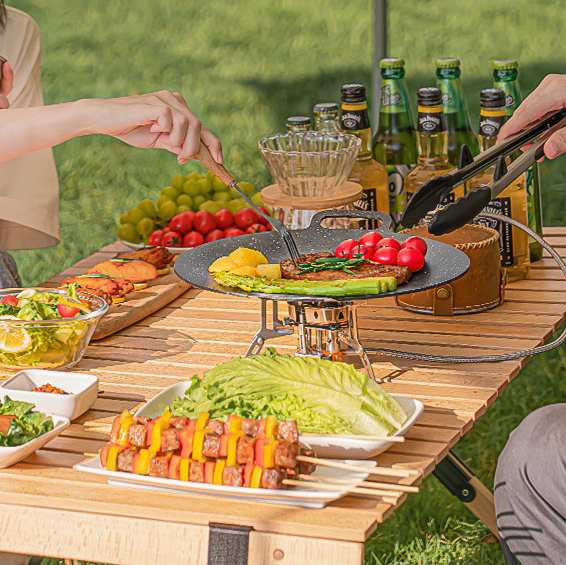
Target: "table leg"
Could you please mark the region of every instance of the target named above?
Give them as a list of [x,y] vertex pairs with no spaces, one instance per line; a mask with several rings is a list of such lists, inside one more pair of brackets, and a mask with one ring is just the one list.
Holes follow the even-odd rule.
[[476,477],[471,469],[451,450],[447,456],[437,465],[433,473],[445,487],[468,507],[487,527],[499,540],[497,526],[494,499],[493,493]]

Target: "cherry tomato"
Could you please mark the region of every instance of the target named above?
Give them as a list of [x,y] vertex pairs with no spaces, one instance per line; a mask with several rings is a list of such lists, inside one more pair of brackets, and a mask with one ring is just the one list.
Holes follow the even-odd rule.
[[208,243],[209,242],[216,241],[225,238],[225,234],[223,230],[219,229],[215,229],[207,234],[205,241]]
[[335,256],[340,258],[344,258],[351,257],[351,249],[358,245],[358,241],[351,239],[348,240],[345,240],[338,245],[335,251]]
[[204,243],[204,237],[200,232],[193,230],[184,236],[183,241],[183,247],[195,247],[200,245]]
[[183,236],[187,233],[193,229],[193,222],[195,213],[191,211],[185,211],[173,217],[169,223],[169,226],[171,230]]
[[151,246],[161,246],[162,239],[164,234],[164,230],[157,230],[153,232],[149,235],[148,241],[148,245]]
[[377,247],[379,242],[384,238],[380,233],[376,232],[371,232],[366,234],[360,238],[360,243],[366,246],[366,248],[373,248]]
[[254,224],[259,223],[261,217],[253,210],[248,208],[243,208],[236,213],[235,218],[235,225],[242,230],[246,230],[250,226]]
[[183,237],[179,234],[173,231],[169,231],[162,237],[162,245],[168,247],[179,247],[183,246]]
[[227,209],[222,209],[216,212],[215,216],[217,223],[217,227],[220,229],[225,230],[232,227],[234,224],[234,215]]
[[170,226],[165,226],[162,230],[163,234],[167,233],[168,232],[172,230],[168,227]]
[[205,235],[217,228],[217,221],[214,215],[206,210],[201,210],[196,213],[193,223],[194,230],[199,232],[204,235]]
[[349,256],[350,257],[356,258],[363,257],[365,258],[365,254],[369,251],[368,250],[365,245],[361,244],[356,244],[351,250]]
[[238,228],[234,227],[232,227],[225,231],[225,238],[239,236],[244,234],[246,233],[244,231]]
[[[261,216],[259,218],[259,223],[263,224],[261,225],[266,225],[269,223],[268,220],[267,220]],[[263,207],[259,207],[260,210],[269,216],[270,214],[270,213],[267,209]]]
[[58,304],[57,306],[57,310],[60,316],[64,318],[71,318],[76,316],[80,311],[81,310],[77,307],[73,307],[62,304]]
[[18,297],[11,295],[7,295],[9,296],[5,296],[0,299],[0,303],[13,306],[17,306],[19,301]]
[[419,237],[413,236],[404,241],[401,247],[402,249],[409,248],[414,248],[421,252],[422,255],[425,256],[427,252],[427,245],[424,239]]
[[250,234],[261,232],[266,232],[267,230],[266,226],[259,223],[257,223],[248,227],[245,231],[245,233]]
[[382,238],[378,243],[378,247],[389,247],[398,250],[402,247],[401,246],[399,242],[393,238]]
[[398,251],[391,247],[378,247],[375,251],[373,257],[373,261],[381,264],[390,265],[397,265],[397,259]]
[[424,256],[418,249],[412,247],[408,247],[403,249],[398,252],[397,260],[397,264],[403,266],[407,266],[412,272],[416,272],[422,269],[424,265],[425,261]]

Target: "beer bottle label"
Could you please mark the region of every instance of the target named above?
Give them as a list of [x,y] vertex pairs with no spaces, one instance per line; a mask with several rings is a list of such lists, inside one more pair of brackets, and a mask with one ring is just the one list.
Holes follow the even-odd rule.
[[[371,211],[378,211],[377,194],[377,188],[363,188],[362,198],[354,203],[354,208],[358,210]],[[377,229],[380,223],[376,220],[368,220],[362,219],[360,223],[360,229]]]
[[388,186],[390,202],[390,214],[396,224],[398,224],[405,206],[404,182],[407,174],[415,165],[386,165],[386,169],[388,174]]
[[454,79],[446,79],[438,81],[437,85],[440,89],[442,93],[443,114],[456,114],[464,111],[463,98],[457,83]]
[[382,85],[381,89],[380,112],[389,113],[400,113],[408,111],[408,106],[405,98],[403,84],[398,80],[385,80]]
[[497,137],[501,128],[505,122],[506,118],[506,110],[499,110],[491,111],[493,110],[482,109],[480,114],[479,135],[487,137]]
[[342,111],[341,124],[343,130],[348,130],[357,131],[370,128],[369,116],[367,109],[367,104],[358,104],[354,105],[346,104],[342,104]]
[[431,134],[445,131],[442,115],[442,107],[427,107],[419,106],[418,110],[417,131]]
[[514,81],[494,81],[494,88],[497,88],[503,90],[505,94],[505,98],[506,116],[511,117],[514,112],[518,107],[520,105],[522,98],[517,85]]
[[[513,266],[514,262],[512,226],[510,224],[488,218],[480,218],[478,221],[479,224],[494,229],[500,233],[500,246],[501,262],[502,266],[507,267]],[[511,199],[507,197],[493,199],[486,207],[484,211],[495,214],[502,214],[511,217]]]

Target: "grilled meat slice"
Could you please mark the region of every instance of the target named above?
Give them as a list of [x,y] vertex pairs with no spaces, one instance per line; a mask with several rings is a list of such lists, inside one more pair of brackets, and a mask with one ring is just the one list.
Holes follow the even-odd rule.
[[64,286],[68,284],[75,283],[77,284],[87,292],[92,291],[101,291],[112,297],[121,297],[134,290],[133,284],[128,280],[108,276],[106,277],[97,277],[82,275],[77,276],[71,276],[63,280],[62,285]]
[[153,458],[150,460],[149,473],[150,476],[157,477],[167,478],[168,476],[169,458],[165,456],[159,456]]
[[236,457],[238,465],[244,465],[248,463],[253,463],[254,459],[254,447],[256,439],[250,436],[246,435],[242,435],[239,439],[237,445],[237,450]]
[[143,249],[131,252],[126,252],[118,254],[118,258],[138,259],[151,264],[157,268],[155,269],[163,269],[172,263],[175,254],[170,253],[165,247],[154,247],[156,248]]
[[294,468],[297,463],[297,456],[299,452],[299,443],[291,443],[284,441],[277,442],[274,452],[274,456],[275,464],[284,467]]
[[[328,270],[299,274],[300,270],[296,268],[290,259],[286,259],[281,262],[281,272],[283,278],[299,280],[324,281],[375,277],[392,276],[396,278],[398,284],[405,284],[411,277],[412,273],[408,267],[398,266],[383,265],[371,262],[364,263],[350,268],[356,274],[349,274],[342,271]],[[321,252],[301,255],[299,264],[310,263],[319,258],[326,258],[333,257],[333,254],[328,252]]]
[[244,418],[241,422],[241,428],[243,433],[254,438],[257,436],[258,425],[258,421],[253,419]]
[[152,265],[144,261],[124,259],[111,259],[102,262],[87,270],[87,274],[105,274],[113,277],[126,279],[134,284],[143,283],[157,278],[157,269]]
[[220,444],[220,436],[214,433],[204,434],[204,440],[203,444],[202,453],[205,457],[215,458],[219,458]]
[[279,440],[292,443],[298,443],[298,428],[296,420],[287,421],[279,422],[278,427],[277,435]]
[[229,486],[243,486],[243,468],[236,466],[226,466],[222,472],[222,484]]
[[134,469],[134,458],[136,451],[128,449],[119,453],[117,457],[116,467],[118,471],[127,472],[133,473]]
[[128,433],[128,439],[130,443],[133,447],[142,448],[146,448],[146,426],[143,424],[134,424],[129,427]]
[[261,483],[262,488],[273,489],[279,489],[283,488],[283,480],[285,476],[284,473],[275,469],[265,469],[262,474]]
[[204,463],[195,461],[190,463],[189,470],[189,481],[193,482],[197,482],[204,483]]
[[169,425],[174,428],[178,430],[179,430],[186,426],[188,421],[188,418],[182,417],[171,417],[169,421]]
[[178,430],[175,428],[169,428],[161,431],[161,451],[167,452],[168,451],[174,451],[180,447],[180,444],[178,436]]
[[220,436],[224,433],[224,424],[221,422],[217,420],[209,420],[208,425],[207,423],[207,428],[211,430],[211,432]]

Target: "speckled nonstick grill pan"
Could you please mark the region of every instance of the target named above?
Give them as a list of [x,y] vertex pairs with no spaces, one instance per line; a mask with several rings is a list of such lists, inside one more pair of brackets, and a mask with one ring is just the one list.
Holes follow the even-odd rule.
[[[470,266],[469,259],[465,253],[449,245],[433,240],[426,239],[428,249],[425,266],[422,270],[414,274],[408,283],[398,286],[395,291],[382,294],[361,295],[338,297],[286,294],[271,294],[255,292],[247,292],[237,288],[225,287],[217,284],[208,272],[209,265],[219,257],[227,255],[239,247],[245,247],[261,251],[270,263],[277,263],[290,257],[278,233],[271,231],[223,239],[196,247],[182,254],[175,263],[174,270],[180,278],[195,287],[225,294],[246,297],[250,296],[290,302],[305,301],[318,301],[339,302],[370,299],[416,292],[440,286],[453,281],[466,274]],[[330,210],[318,212],[314,216],[308,229],[291,231],[301,254],[326,251],[333,252],[337,245],[345,239],[358,239],[369,230],[343,229],[329,229],[321,226],[321,222],[327,218],[343,217],[377,219],[381,222],[378,231],[386,237],[394,237],[400,241],[407,239],[409,235],[398,234],[390,231],[392,221],[390,217],[378,212]]]

